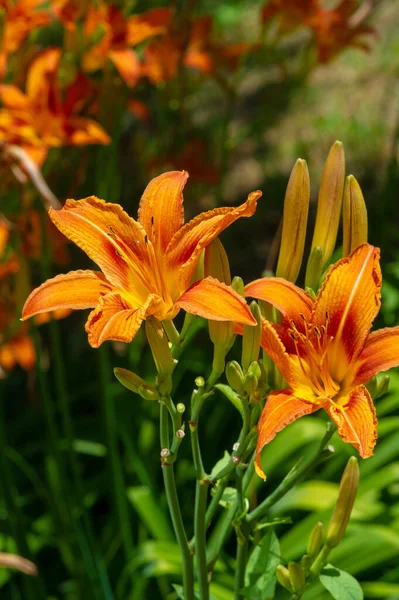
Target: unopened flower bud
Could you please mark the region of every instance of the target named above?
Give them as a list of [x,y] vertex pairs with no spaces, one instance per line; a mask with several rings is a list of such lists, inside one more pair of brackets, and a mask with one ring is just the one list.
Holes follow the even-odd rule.
[[257,303],[254,300],[250,305],[250,309],[257,322],[257,326],[244,326],[242,346],[242,359],[241,363],[245,373],[253,362],[258,360],[259,354],[261,335],[261,314],[260,309]]
[[376,388],[374,399],[377,399],[387,393],[389,389],[390,377],[388,374],[384,373],[383,374],[377,375]]
[[323,251],[321,247],[316,246],[312,248],[309,257],[307,264],[305,279],[305,288],[314,292],[318,290],[322,273],[323,265]]
[[181,414],[185,412],[185,405],[182,403],[178,403],[176,406],[177,411]]
[[347,256],[358,246],[366,242],[368,237],[368,228],[367,211],[363,195],[360,187],[357,181],[353,175],[349,175],[346,179],[345,183],[343,205],[343,257]]
[[245,376],[243,384],[245,392],[249,395],[249,396],[253,394],[257,388],[258,383],[258,379],[254,373],[248,371],[246,375]]
[[176,363],[172,356],[168,341],[168,338],[161,322],[153,317],[148,317],[145,322],[146,335],[151,349],[158,373],[163,376],[172,374]]
[[[210,276],[217,279],[222,283],[229,285],[231,284],[231,276],[229,263],[227,255],[222,244],[217,237],[213,242],[206,247],[204,258],[204,277]],[[234,334],[234,324],[231,322],[216,321],[208,320],[210,338],[213,344],[222,346],[226,348],[231,344]]]
[[347,527],[355,500],[359,482],[359,469],[356,457],[351,457],[348,462],[341,479],[338,498],[335,509],[327,528],[325,541],[328,548],[334,548],[339,544],[342,539]]
[[198,388],[204,387],[205,383],[205,379],[201,376],[197,376],[195,380],[195,383]]
[[304,554],[306,555],[303,555],[300,561],[300,564],[304,570],[305,576],[308,574],[313,561],[312,557],[308,554]]
[[305,588],[306,582],[305,575],[303,567],[299,564],[294,562],[289,562],[288,566],[288,570],[290,578],[291,583],[294,590],[297,594],[302,594]]
[[310,194],[310,185],[309,174],[306,161],[302,159],[298,159],[292,170],[285,195],[282,234],[280,249],[276,272],[277,277],[282,277],[294,283],[298,276],[301,267],[305,242]]
[[334,250],[338,231],[344,187],[345,173],[345,159],[343,146],[341,142],[337,141],[333,145],[325,162],[322,174],[319,191],[318,204],[315,227],[312,243],[312,248],[317,247],[322,248],[323,255],[322,260],[322,269],[328,264]]
[[280,565],[277,566],[276,572],[276,576],[277,580],[280,584],[283,587],[291,593],[293,592],[293,588],[291,584],[291,581],[288,569],[284,566],[280,564]]
[[140,377],[134,373],[126,369],[120,368],[115,368],[114,373],[119,382],[125,387],[130,390],[140,395],[147,400],[159,400],[159,394],[155,388]]
[[314,558],[320,551],[323,544],[324,532],[324,524],[320,521],[316,523],[311,532],[308,540],[307,549],[307,554]]
[[231,286],[238,294],[245,298],[245,288],[244,283],[241,277],[237,276],[235,276],[232,281]]
[[243,386],[244,376],[241,367],[237,361],[229,361],[226,366],[226,377],[230,387],[238,393],[243,393]]

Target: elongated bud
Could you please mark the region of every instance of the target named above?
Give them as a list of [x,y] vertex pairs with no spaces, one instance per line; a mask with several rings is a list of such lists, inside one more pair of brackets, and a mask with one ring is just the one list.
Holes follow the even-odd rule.
[[240,394],[244,391],[243,385],[244,377],[241,367],[237,361],[231,361],[227,363],[225,373],[226,371],[226,377],[229,384],[231,388]]
[[253,362],[258,360],[259,354],[261,335],[261,314],[260,309],[257,303],[254,300],[250,305],[250,309],[257,322],[257,326],[244,326],[243,340],[242,345],[242,359],[241,363],[245,373]]
[[307,265],[305,279],[305,288],[316,293],[319,287],[322,273],[323,265],[323,251],[321,247],[315,245],[311,250]]
[[[224,284],[231,285],[231,280],[230,268],[227,255],[222,244],[217,237],[205,250],[204,261],[204,277],[212,276]],[[234,332],[234,324],[230,322],[213,321],[211,319],[208,323],[210,338],[214,345],[220,345],[228,349],[233,340]]]
[[377,399],[387,393],[389,389],[390,377],[388,374],[384,373],[383,374],[377,375],[376,390],[374,398]]
[[306,555],[303,555],[300,561],[300,565],[301,565],[303,569],[305,574],[305,579],[307,574],[308,574],[312,564],[313,560],[313,558],[308,554],[304,554]]
[[307,549],[307,554],[314,558],[320,551],[323,544],[324,538],[324,526],[323,522],[319,521],[320,522],[316,523],[311,532],[308,540]]
[[298,276],[301,267],[305,242],[308,214],[310,194],[310,185],[309,174],[306,161],[302,159],[298,159],[292,170],[285,195],[283,220],[282,235],[280,250],[276,272],[277,277],[282,277],[294,283]]
[[258,379],[253,373],[249,372],[245,375],[244,382],[244,389],[246,393],[250,396],[256,391],[258,383]]
[[288,570],[292,586],[297,594],[302,594],[305,588],[306,582],[305,575],[303,567],[299,564],[294,562],[289,562],[288,566]]
[[171,375],[175,366],[175,362],[172,356],[169,345],[167,336],[161,322],[152,317],[148,317],[145,322],[146,335],[151,349],[158,373],[162,376]]
[[360,187],[357,181],[353,175],[349,175],[346,179],[345,183],[343,205],[343,257],[347,256],[358,246],[366,242],[368,237],[368,228],[367,211],[363,195]]
[[237,276],[235,276],[232,281],[231,286],[238,294],[245,298],[245,288],[244,283],[241,277]]
[[359,482],[359,469],[356,457],[351,457],[348,462],[341,479],[338,498],[334,512],[327,527],[326,536],[326,546],[331,549],[337,546],[342,539],[347,527],[355,500]]
[[114,373],[119,382],[125,387],[130,390],[138,394],[147,400],[159,400],[159,394],[155,388],[140,377],[134,373],[126,369],[120,368],[114,368]]
[[324,165],[319,191],[318,204],[315,227],[312,243],[312,248],[321,246],[323,254],[322,265],[323,269],[328,264],[334,250],[336,241],[340,218],[345,176],[345,157],[342,143],[336,140],[331,149]]
[[291,584],[291,581],[288,569],[282,565],[278,565],[276,571],[276,576],[277,580],[280,584],[283,587],[291,593],[293,592],[293,588]]

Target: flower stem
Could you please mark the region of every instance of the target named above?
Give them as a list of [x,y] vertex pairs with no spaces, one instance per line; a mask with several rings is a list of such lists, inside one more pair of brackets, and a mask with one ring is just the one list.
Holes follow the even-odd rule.
[[245,580],[245,571],[247,562],[248,552],[248,540],[246,539],[244,540],[237,540],[236,568],[235,575],[235,591],[234,600],[242,600],[246,596],[240,591],[244,588]]
[[[178,498],[176,488],[173,463],[168,462],[165,460],[162,465],[163,476],[166,495],[173,527],[180,550],[183,566],[183,587],[185,600],[194,600],[194,594],[193,587],[194,583],[193,574],[193,559],[189,549],[183,522]],[[168,450],[170,446],[169,433],[169,417],[168,410],[165,404],[161,401],[160,408],[160,441],[162,450]]]
[[319,463],[326,455],[330,455],[331,452],[325,448],[335,431],[335,427],[329,422],[326,433],[318,447],[317,451],[306,460],[299,466],[292,469],[281,483],[272,494],[271,494],[260,504],[246,516],[246,522],[251,523],[264,516],[270,508],[288,492],[293,486]]

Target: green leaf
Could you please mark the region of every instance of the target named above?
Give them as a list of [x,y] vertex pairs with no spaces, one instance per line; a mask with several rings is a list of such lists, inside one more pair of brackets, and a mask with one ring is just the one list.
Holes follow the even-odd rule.
[[267,598],[273,598],[275,589],[276,579],[276,569],[280,561],[280,550],[279,543],[274,531],[269,531],[256,546],[249,557],[245,574],[245,581],[244,596],[249,600],[263,600]]
[[240,397],[230,386],[223,384],[216,384],[214,387],[220,391],[221,391],[223,395],[227,398],[240,413],[243,418],[243,410],[242,401]]
[[338,569],[329,564],[323,568],[323,569],[320,575],[320,581],[322,584],[332,596],[336,600],[363,600],[364,597],[362,589],[356,579],[346,572]]
[[228,451],[225,451],[224,454],[223,458],[222,458],[218,461],[217,462],[212,469],[210,476],[212,478],[216,475],[229,464],[231,459],[230,455]]
[[159,504],[148,487],[143,486],[141,487],[132,487],[127,489],[127,496],[139,515],[141,520],[155,539],[162,541],[172,541],[174,538],[167,519]]
[[219,502],[219,504],[225,508],[230,509],[233,504],[235,501],[237,494],[237,490],[234,488],[230,487],[226,487],[221,498]]

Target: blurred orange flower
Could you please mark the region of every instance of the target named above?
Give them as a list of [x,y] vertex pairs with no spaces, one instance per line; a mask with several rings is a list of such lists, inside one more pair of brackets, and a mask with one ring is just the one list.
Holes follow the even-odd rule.
[[30,294],[23,309],[23,319],[50,310],[64,308],[79,309],[94,308],[86,324],[90,344],[96,348],[106,340],[130,342],[136,334],[143,320],[152,315],[160,321],[173,319],[181,308],[209,319],[254,324],[254,319],[245,301],[231,288],[210,277],[197,281],[189,286],[203,249],[227,227],[239,218],[251,216],[255,211],[260,192],[253,192],[242,206],[216,209],[199,215],[184,226],[183,189],[188,177],[188,173],[175,171],[162,174],[151,181],[144,192],[140,204],[138,221],[133,220],[116,204],[107,203],[92,196],[81,201],[68,200],[63,209],[56,211],[50,208],[49,215],[56,226],[82,249],[104,271],[76,271],[50,279]]
[[79,115],[90,94],[90,84],[82,74],[78,74],[77,78],[67,89],[65,95],[62,94],[57,75],[62,50],[53,48],[47,50],[34,60],[28,72],[25,94],[14,85],[0,85],[0,97],[4,106],[0,111],[0,141],[22,146],[39,166],[45,159],[49,148],[65,145],[108,144],[111,140],[102,127],[94,120]]
[[51,20],[48,10],[43,7],[47,4],[45,0],[0,0],[0,8],[5,12],[3,28],[1,36],[0,55],[0,78],[2,78],[6,72],[8,56],[16,52],[20,47],[27,36],[38,27],[42,27],[48,24]]
[[265,24],[274,18],[279,18],[279,33],[284,34],[288,33],[300,26],[307,26],[311,28],[317,49],[317,57],[319,62],[326,63],[336,56],[342,49],[352,46],[365,50],[369,50],[369,44],[362,39],[363,35],[375,34],[375,30],[362,24],[368,13],[368,9],[358,17],[359,4],[358,0],[342,0],[335,7],[324,8],[319,0],[271,0],[262,8],[262,20]]
[[267,278],[256,280],[245,287],[246,295],[256,297],[272,304],[283,314],[283,323],[277,325],[263,319],[262,346],[275,362],[290,387],[284,390],[272,392],[268,397],[259,422],[256,464],[257,473],[264,478],[260,462],[260,451],[284,427],[300,417],[323,408],[335,424],[342,439],[356,448],[362,458],[372,456],[377,436],[377,417],[371,396],[364,384],[379,372],[399,365],[399,327],[383,329],[370,333],[370,329],[380,307],[381,273],[379,263],[379,249],[364,243],[330,268],[323,285],[315,301],[302,290],[291,283],[279,278]]
[[83,56],[83,69],[89,72],[103,69],[108,59],[112,62],[127,85],[134,87],[141,75],[141,68],[138,56],[132,48],[147,39],[164,32],[170,23],[171,11],[167,8],[152,9],[142,14],[127,17],[115,6],[100,1],[97,5],[91,4],[88,9],[83,31],[88,41],[100,37]]
[[217,42],[212,32],[213,26],[213,18],[209,15],[205,15],[196,19],[186,28],[181,28],[173,31],[171,27],[166,34],[152,41],[143,50],[143,74],[155,83],[166,81],[176,76],[180,64],[190,67],[204,74],[209,74],[213,72],[219,67],[227,67],[233,71],[237,68],[240,57],[255,49],[257,44],[244,42],[231,44]]

